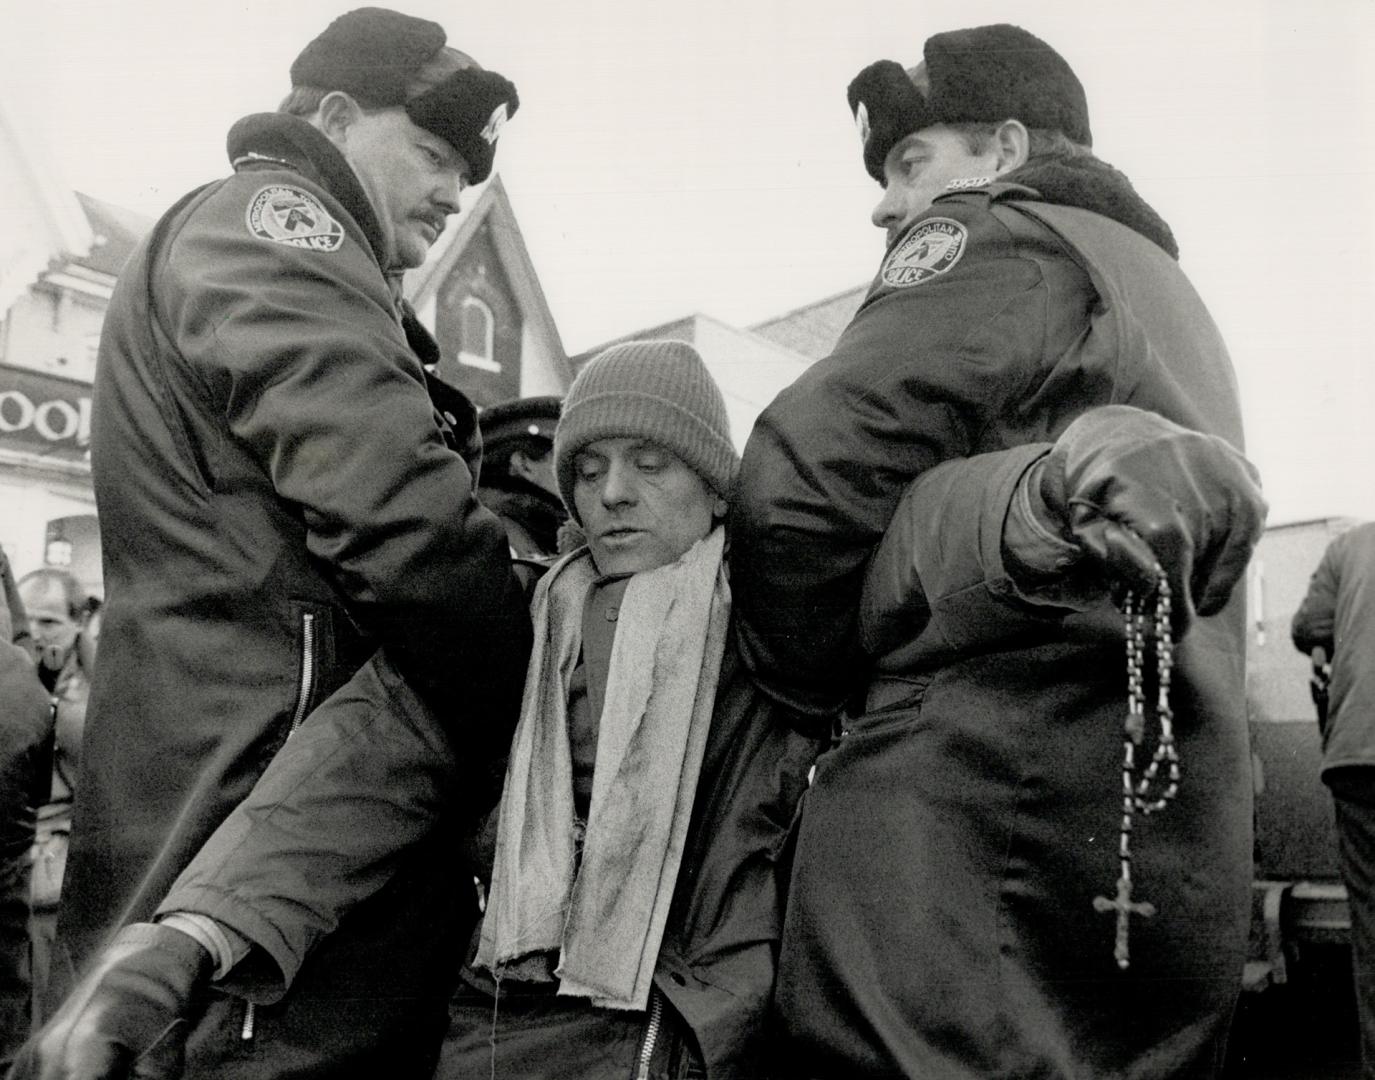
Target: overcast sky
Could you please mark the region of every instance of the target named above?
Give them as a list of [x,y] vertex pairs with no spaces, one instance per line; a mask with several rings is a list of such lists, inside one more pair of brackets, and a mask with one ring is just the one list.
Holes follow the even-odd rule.
[[[1375,515],[1375,0],[1198,0],[1143,3],[985,0],[678,0],[464,0],[407,0],[398,7],[445,23],[452,42],[517,83],[522,107],[503,135],[498,166],[568,352],[697,310],[745,326],[869,280],[882,253],[882,234],[867,223],[879,190],[865,174],[843,92],[851,76],[875,58],[914,63],[932,32],[991,21],[1014,21],[1047,39],[1065,55],[1086,86],[1098,154],[1125,171],[1175,229],[1183,265],[1218,318],[1238,366],[1251,455],[1262,468],[1275,522],[1338,514]],[[276,107],[293,57],[350,0],[230,0],[194,8],[183,0],[0,0],[0,90],[41,131],[60,174],[75,189],[155,216],[188,188],[224,173],[223,135],[237,116]]]

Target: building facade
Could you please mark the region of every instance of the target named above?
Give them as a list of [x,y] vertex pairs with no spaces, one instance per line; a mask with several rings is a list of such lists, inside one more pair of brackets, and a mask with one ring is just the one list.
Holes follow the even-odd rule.
[[[101,595],[99,532],[90,480],[89,448],[92,382],[103,316],[119,270],[150,223],[146,219],[76,192],[71,199],[72,224],[30,241],[49,244],[43,267],[22,287],[11,273],[11,297],[0,315],[0,521],[0,541],[19,573],[44,565],[68,568],[96,595]],[[6,253],[10,268],[22,259],[12,246]]]

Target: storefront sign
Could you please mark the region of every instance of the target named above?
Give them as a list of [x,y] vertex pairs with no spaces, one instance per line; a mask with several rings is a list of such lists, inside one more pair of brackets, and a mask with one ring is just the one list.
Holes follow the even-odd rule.
[[85,462],[89,460],[91,405],[91,388],[89,384],[20,368],[0,366],[0,447],[25,450],[65,460]]

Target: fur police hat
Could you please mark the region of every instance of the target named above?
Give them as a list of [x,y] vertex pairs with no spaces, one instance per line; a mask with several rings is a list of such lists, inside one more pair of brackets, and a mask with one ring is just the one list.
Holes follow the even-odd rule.
[[847,97],[863,140],[866,170],[880,183],[884,181],[883,164],[888,153],[900,139],[936,123],[995,122],[1014,118],[1030,128],[1057,130],[1075,142],[1091,147],[1092,140],[1085,91],[1066,61],[1045,42],[1021,28],[1006,23],[938,33],[925,41],[924,61],[928,87],[924,92],[898,63],[884,59],[868,66],[849,84]]
[[740,462],[732,442],[723,395],[697,351],[688,343],[675,340],[645,340],[614,345],[590,360],[576,377],[566,397],[555,437],[555,467],[561,496],[576,520],[574,461],[579,450],[602,438],[639,437],[665,446],[702,477],[718,495],[728,496]]
[[439,23],[383,8],[363,7],[339,16],[299,54],[289,70],[293,86],[345,91],[367,107],[403,106],[413,122],[451,143],[469,165],[473,183],[489,177],[501,127],[517,110],[519,102],[514,85],[504,77],[472,63],[412,97],[408,92],[419,70],[436,57],[446,44],[446,33]]

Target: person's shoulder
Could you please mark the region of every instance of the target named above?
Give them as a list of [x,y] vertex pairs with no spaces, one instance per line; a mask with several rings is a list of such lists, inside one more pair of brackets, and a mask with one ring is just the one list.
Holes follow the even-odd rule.
[[[932,203],[931,208],[912,222],[890,247],[880,267],[871,297],[892,292],[926,294],[931,290],[915,288],[949,276],[958,281],[974,265],[1018,256],[1015,238],[1002,218],[993,212],[993,206],[1011,185],[994,185],[982,179],[956,182]],[[989,286],[988,278],[981,278],[981,288]]]
[[1360,522],[1342,532],[1329,543],[1329,550],[1335,553],[1339,553],[1345,558],[1357,558],[1375,564],[1375,522]]
[[202,188],[185,208],[177,232],[181,237],[200,236],[225,241],[238,241],[250,249],[259,249],[267,253],[309,252],[323,256],[339,252],[358,242],[351,234],[349,216],[326,189],[295,170],[283,169],[242,170]]

